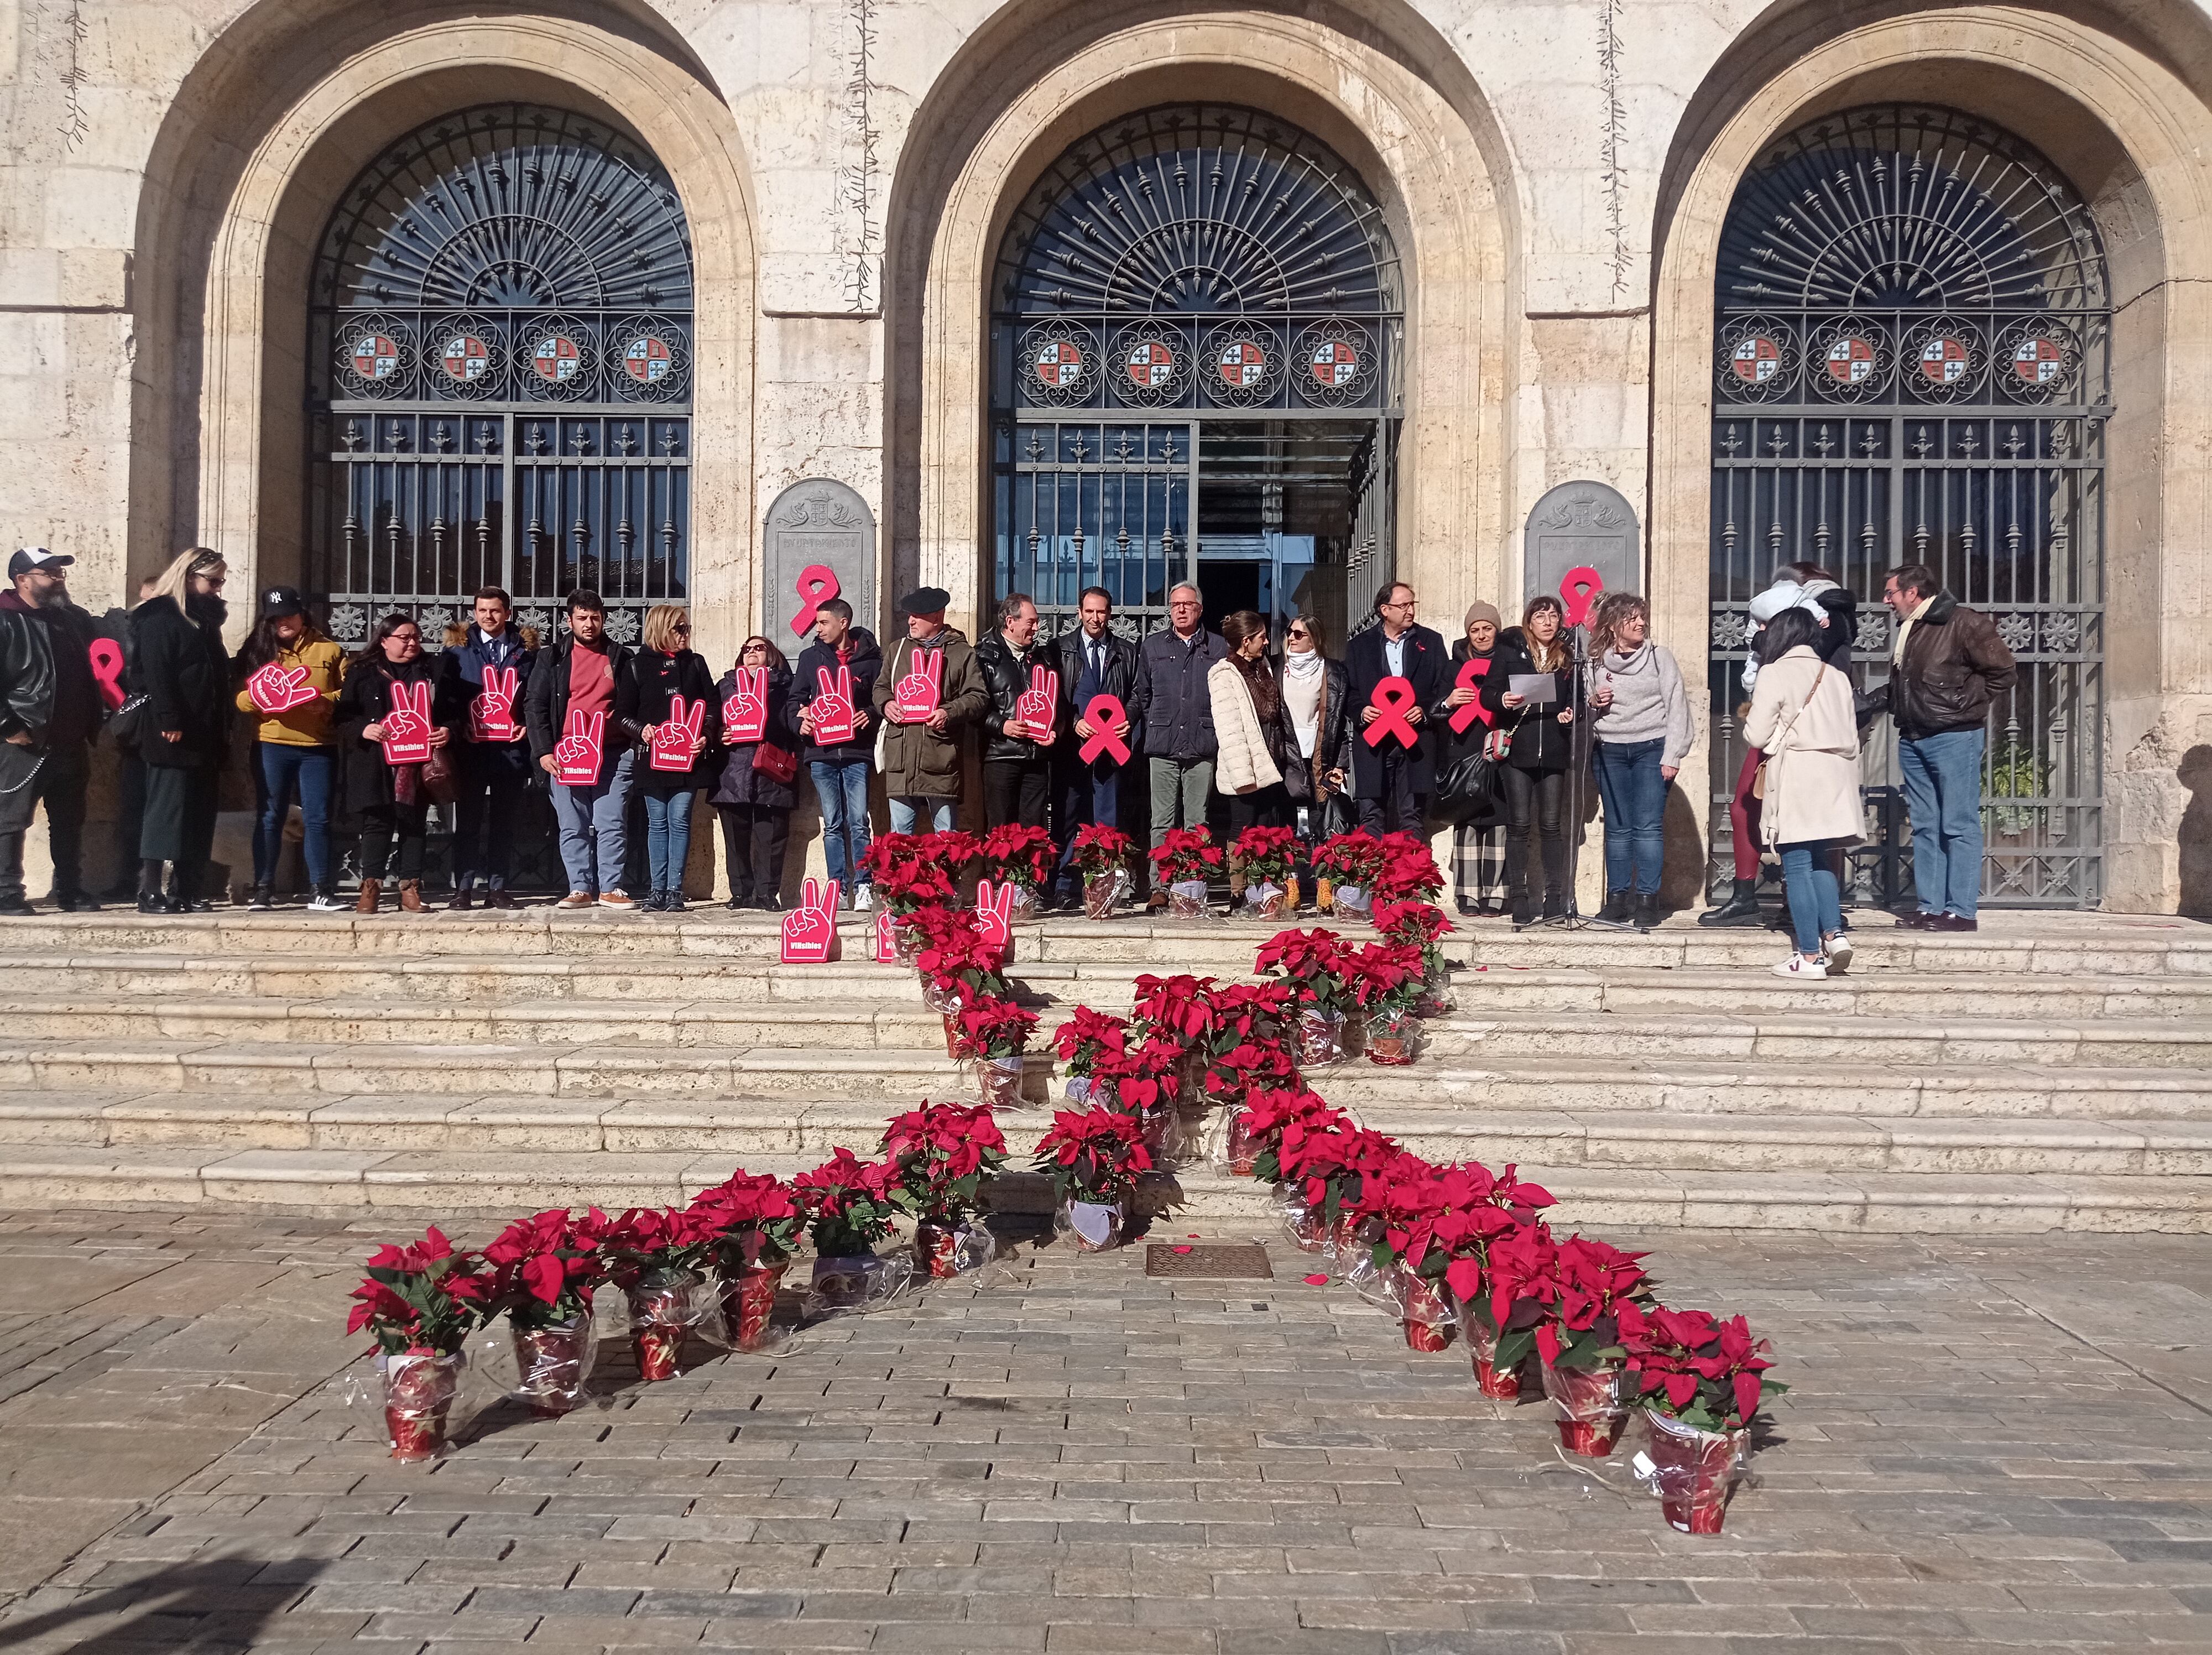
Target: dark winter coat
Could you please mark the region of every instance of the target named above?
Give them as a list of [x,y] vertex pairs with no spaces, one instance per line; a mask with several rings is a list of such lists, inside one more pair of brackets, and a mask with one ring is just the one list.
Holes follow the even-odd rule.
[[[343,681],[333,716],[333,727],[340,757],[342,794],[346,812],[356,813],[366,806],[393,803],[394,768],[386,763],[382,745],[363,734],[368,725],[380,722],[392,709],[391,688],[395,681],[434,684],[439,668],[435,659],[425,655],[398,666],[382,659],[380,646],[376,654],[351,665]],[[432,702],[432,723],[448,731],[447,751],[452,751],[453,726],[440,715],[434,689]]]
[[[1133,755],[1139,751],[1146,713],[1145,682],[1139,645],[1109,631],[1103,639],[1103,681],[1094,693],[1108,693],[1122,703],[1131,727],[1127,742]],[[1085,708],[1076,694],[1085,669],[1086,635],[1079,628],[1052,640],[1048,664],[1059,672],[1060,703],[1057,728],[1071,735]],[[1073,745],[1079,750],[1080,739]]]
[[1383,753],[1386,749],[1405,754],[1413,793],[1425,795],[1435,791],[1436,720],[1425,715],[1449,691],[1449,652],[1440,634],[1417,624],[1405,635],[1404,676],[1413,687],[1416,703],[1425,711],[1416,745],[1408,749],[1395,736],[1386,736],[1381,745],[1367,742],[1360,714],[1371,704],[1376,686],[1389,675],[1383,630],[1379,623],[1353,636],[1345,654],[1355,736],[1352,742],[1352,796],[1358,799],[1381,799],[1383,792]]
[[[715,755],[720,740],[721,699],[703,656],[686,648],[671,655],[642,648],[629,654],[617,678],[617,715],[610,721],[635,748],[633,771],[635,790],[644,796],[668,799],[713,783],[720,770]],[[643,731],[668,719],[672,700],[679,696],[688,702],[704,702],[707,710],[701,727],[705,745],[689,772],[662,771],[653,769]],[[625,676],[631,686],[626,697],[621,686]]]
[[833,681],[840,661],[835,647],[812,642],[801,653],[793,671],[785,724],[802,764],[872,759],[878,728],[872,703],[873,691],[883,665],[883,654],[875,637],[865,629],[852,627],[847,635],[852,658],[842,663],[848,669],[854,707],[860,715],[852,741],[824,746],[808,739],[799,725],[799,714],[820,694],[820,672],[828,671]]
[[[1006,722],[1017,718],[1018,697],[1030,689],[1033,666],[1057,671],[1059,659],[1048,641],[1037,640],[1025,651],[1016,651],[1000,631],[994,630],[975,647],[975,658],[989,699],[981,717],[984,761],[1025,761],[1049,756],[1050,747],[1028,738],[1006,735]],[[1054,735],[1065,734],[1069,726],[1055,721]]]
[[96,733],[106,714],[88,657],[96,629],[91,616],[71,603],[40,610],[25,602],[11,590],[0,590],[0,737],[25,733],[31,738],[33,750],[42,751],[58,742],[82,744]]
[[880,720],[896,698],[897,681],[912,672],[919,654],[927,648],[941,648],[944,656],[938,703],[946,715],[946,727],[941,735],[923,723],[891,722],[884,735],[884,785],[889,796],[957,800],[962,789],[963,727],[982,716],[989,697],[970,644],[958,630],[946,626],[926,646],[908,636],[893,644],[873,691],[873,713]]
[[[708,801],[714,805],[748,805],[775,809],[791,809],[796,805],[796,782],[781,783],[755,770],[753,762],[761,743],[722,744],[714,751],[717,762]],[[782,733],[793,721],[787,717],[793,689],[793,675],[789,668],[769,668],[768,727],[778,745],[791,750],[791,739]],[[735,669],[724,674],[714,687],[715,704],[718,708],[736,693]]]
[[[223,645],[219,610],[195,602],[189,618],[174,599],[165,595],[146,600],[132,611],[137,686],[149,697],[140,754],[148,764],[162,768],[220,769],[227,755],[233,699],[228,655]],[[162,731],[181,731],[183,739],[173,743],[163,739]]]
[[[544,776],[541,762],[565,735],[569,697],[570,660],[577,647],[572,636],[551,648],[539,650],[523,696],[532,764]],[[620,726],[621,719],[635,715],[635,679],[623,669],[631,652],[625,646],[610,642],[606,648],[616,688],[603,749],[602,781],[612,775],[613,767],[625,746]]]
[[[1528,638],[1521,627],[1503,630],[1493,652],[1492,670],[1481,683],[1482,704],[1492,713],[1497,727],[1509,732],[1511,742],[1508,762],[1522,770],[1555,771],[1567,770],[1572,760],[1577,726],[1583,721],[1585,704],[1581,680],[1571,666],[1571,658],[1553,673],[1555,700],[1506,709],[1502,703],[1515,676],[1533,676],[1537,672]],[[1556,715],[1570,708],[1577,714],[1575,724],[1561,726]]]
[[1169,629],[1146,635],[1139,651],[1145,711],[1140,723],[1133,719],[1133,725],[1143,731],[1143,751],[1152,756],[1188,762],[1214,758],[1218,750],[1207,676],[1212,664],[1228,657],[1228,646],[1220,634],[1203,629],[1188,642]]
[[1939,593],[1906,636],[1903,660],[1893,666],[1889,681],[1875,692],[1875,704],[1893,714],[1899,735],[1911,739],[1954,731],[1983,728],[1994,702],[2011,689],[2016,674],[2015,660],[1986,615],[1962,605],[1948,592]]

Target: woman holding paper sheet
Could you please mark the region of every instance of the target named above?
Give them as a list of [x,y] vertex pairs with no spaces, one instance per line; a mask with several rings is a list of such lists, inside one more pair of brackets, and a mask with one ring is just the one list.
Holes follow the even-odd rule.
[[765,672],[766,693],[762,707],[744,709],[761,715],[761,739],[726,715],[723,757],[709,800],[720,818],[732,909],[778,910],[791,817],[796,800],[796,754],[783,744],[793,676],[782,653],[769,639],[757,635],[744,641],[734,667],[716,685],[717,704],[728,709],[739,692],[741,673]]
[[413,914],[424,910],[420,892],[429,802],[422,758],[395,763],[393,758],[442,748],[450,733],[428,717],[435,663],[423,653],[421,629],[412,617],[396,611],[381,618],[371,642],[354,658],[343,679],[334,715],[343,763],[343,785],[348,806],[361,824],[359,914],[378,913],[382,884],[387,873],[397,873],[400,910]]
[[[1574,753],[1574,725],[1583,707],[1564,635],[1564,608],[1558,597],[1542,593],[1526,605],[1522,624],[1499,635],[1490,672],[1481,679],[1480,703],[1491,712],[1508,751],[1500,770],[1508,823],[1504,881],[1512,922],[1518,928],[1534,924],[1538,917],[1532,892],[1531,842],[1540,837],[1543,922],[1565,918],[1567,897],[1566,783]],[[1548,678],[1548,696],[1528,695],[1530,678]]]
[[686,608],[661,604],[648,610],[644,622],[641,648],[623,665],[631,684],[631,712],[617,715],[622,733],[639,744],[634,764],[637,791],[644,800],[651,893],[642,905],[646,911],[684,912],[683,883],[689,852],[691,816],[696,791],[714,779],[708,752],[720,739],[722,703],[706,660],[690,648],[690,624]]

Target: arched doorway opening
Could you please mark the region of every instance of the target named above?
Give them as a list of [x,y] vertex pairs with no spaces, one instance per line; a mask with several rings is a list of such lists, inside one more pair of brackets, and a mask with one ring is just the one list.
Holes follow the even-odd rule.
[[1006,228],[990,291],[995,592],[1031,593],[1052,632],[1070,628],[1084,587],[1105,586],[1128,635],[1164,624],[1167,588],[1182,580],[1198,583],[1212,618],[1245,607],[1278,617],[1308,610],[1344,636],[1349,585],[1370,585],[1393,569],[1392,505],[1405,306],[1397,256],[1380,206],[1355,171],[1328,147],[1285,122],[1240,106],[1173,104],[1120,119],[1068,148],[1022,198]]
[[319,244],[309,292],[308,584],[340,642],[365,641],[376,615],[396,607],[415,615],[434,648],[440,628],[466,615],[468,593],[494,584],[515,594],[520,620],[554,635],[562,593],[580,584],[604,593],[612,636],[634,642],[646,607],[688,597],[691,544],[693,280],[690,232],[672,182],[647,145],[612,123],[539,105],[506,103],[465,110],[425,125],[385,149],[343,193]]
[[[1739,184],[1723,233],[1717,280],[1711,524],[1712,886],[1726,882],[1729,793],[1744,755],[1738,717],[1747,603],[1784,563],[1804,561],[1828,569],[1857,595],[1860,687],[1886,679],[1893,624],[1879,603],[1884,571],[1902,563],[1926,563],[1962,600],[1990,614],[2021,665],[2016,688],[1991,711],[1984,779],[1986,903],[2093,907],[2102,898],[2106,426],[2111,417],[2112,300],[2102,242],[2087,206],[2064,177],[2028,144],[1992,123],[1927,104],[1867,106],[1814,121],[1771,143]],[[1867,843],[1851,857],[1852,889],[1861,899],[1892,904],[1911,891],[1909,840],[1890,725],[1869,732]]]

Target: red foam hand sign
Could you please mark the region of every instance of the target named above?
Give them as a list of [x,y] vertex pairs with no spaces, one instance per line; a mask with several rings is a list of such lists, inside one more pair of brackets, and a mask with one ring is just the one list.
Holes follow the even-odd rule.
[[125,660],[120,644],[113,639],[101,637],[92,640],[88,648],[90,665],[101,697],[110,709],[120,708],[125,698],[122,680]]
[[896,918],[888,908],[878,910],[873,929],[873,945],[872,958],[878,963],[898,963],[895,929]]
[[390,694],[390,708],[379,722],[385,762],[392,766],[426,763],[430,756],[431,722],[429,717],[431,687],[428,681],[393,682]]
[[1116,763],[1127,764],[1131,756],[1129,748],[1116,732],[1127,720],[1127,710],[1118,697],[1103,692],[1092,697],[1083,711],[1083,720],[1093,729],[1079,750],[1079,758],[1087,763],[1095,761],[1102,752],[1110,751]]
[[1579,566],[1567,571],[1561,579],[1560,593],[1565,610],[1565,624],[1571,628],[1583,624],[1587,618],[1595,602],[1604,588],[1602,577],[1595,569],[1587,566]]
[[[1494,715],[1477,699],[1457,709],[1450,715],[1449,725],[1455,733],[1464,733],[1470,724],[1479,719],[1486,726],[1494,723]],[[1486,677],[1492,666],[1491,658],[1473,658],[1462,665],[1454,687],[1480,690],[1480,680]]]
[[851,742],[856,733],[851,672],[841,664],[833,673],[827,668],[817,667],[817,696],[809,704],[815,743],[821,746]]
[[256,670],[247,679],[246,691],[256,708],[268,716],[276,716],[295,707],[319,700],[319,692],[307,684],[308,669],[303,666],[287,668],[273,661]]
[[973,927],[981,940],[987,945],[997,946],[1002,958],[1011,953],[1012,940],[1011,914],[1014,889],[1011,883],[995,885],[988,880],[979,881]]
[[691,770],[698,755],[707,704],[704,700],[691,701],[681,696],[671,697],[668,717],[654,727],[650,743],[650,767],[658,772],[684,773]]
[[902,721],[911,723],[924,722],[939,708],[944,661],[943,648],[916,648],[909,654],[908,672],[897,679],[894,687],[896,709]]
[[781,959],[784,964],[824,964],[837,958],[838,947],[835,916],[841,885],[833,879],[825,885],[811,877],[805,879],[802,905],[784,916],[781,922]]
[[722,715],[725,740],[733,745],[759,742],[766,739],[769,711],[769,674],[765,668],[740,668],[735,672],[733,693],[723,702]]
[[840,595],[841,586],[834,572],[825,565],[809,565],[796,579],[795,590],[803,605],[790,624],[795,636],[804,636],[816,624],[820,605]]
[[1418,704],[1418,694],[1408,679],[1392,675],[1379,680],[1370,697],[1370,704],[1378,715],[1364,726],[1364,739],[1370,746],[1379,746],[1386,736],[1395,736],[1407,748],[1418,745],[1418,730],[1405,715]]
[[519,690],[519,668],[489,666],[483,671],[481,692],[470,702],[470,725],[471,739],[479,742],[508,742],[520,733],[514,717],[514,706]]
[[570,709],[563,736],[552,751],[557,767],[554,778],[565,787],[594,787],[599,780],[603,758],[606,713]]
[[1059,696],[1060,675],[1056,671],[1040,666],[1032,666],[1030,688],[1017,697],[1016,712],[1027,738],[1047,746],[1052,743]]

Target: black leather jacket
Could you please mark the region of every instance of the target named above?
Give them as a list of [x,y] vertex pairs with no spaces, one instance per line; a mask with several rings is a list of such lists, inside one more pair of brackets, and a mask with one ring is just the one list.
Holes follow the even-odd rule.
[[33,611],[0,607],[0,738],[27,733],[35,746],[43,746],[54,703],[56,674],[47,625]]
[[[1104,638],[1103,691],[1122,702],[1131,726],[1127,742],[1133,754],[1139,746],[1146,711],[1148,686],[1142,672],[1138,644],[1109,632]],[[1071,732],[1084,709],[1076,701],[1076,691],[1085,669],[1085,636],[1079,627],[1054,639],[1048,647],[1047,664],[1060,672],[1060,727]]]
[[[1029,650],[1018,653],[1008,644],[1002,632],[994,631],[975,647],[975,659],[984,681],[988,700],[981,720],[985,735],[983,760],[1032,760],[1047,755],[1051,749],[1033,740],[1004,734],[1005,721],[1017,718],[1017,698],[1030,690],[1032,666],[1059,670],[1059,657],[1048,642],[1034,642]],[[1055,735],[1066,733],[1066,727],[1055,721]]]

